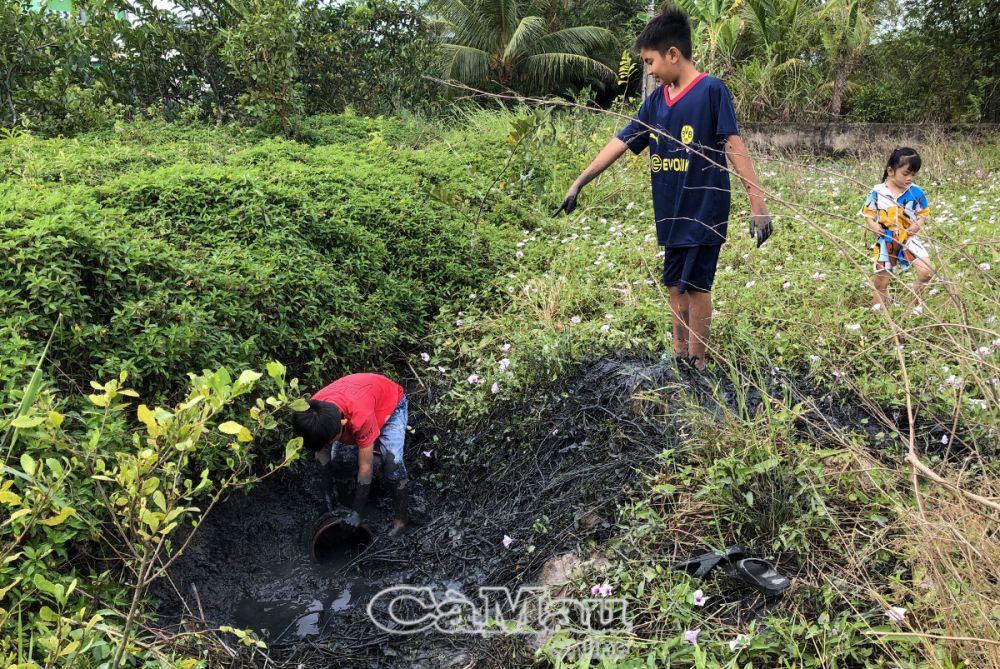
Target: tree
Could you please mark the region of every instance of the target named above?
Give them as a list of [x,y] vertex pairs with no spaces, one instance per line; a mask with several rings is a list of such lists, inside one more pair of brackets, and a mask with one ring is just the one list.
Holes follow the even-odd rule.
[[822,20],[820,30],[822,41],[831,70],[832,88],[829,110],[833,117],[839,118],[841,114],[846,84],[864,52],[869,46],[873,32],[873,24],[861,0],[829,0],[820,13]]
[[603,84],[614,82],[617,73],[605,63],[618,47],[614,34],[607,29],[594,26],[577,26],[553,29],[554,22],[545,18],[545,10],[552,2],[519,2],[508,0],[433,0],[427,10],[441,32],[442,42],[441,74],[445,79],[458,81],[471,86],[514,90],[524,94],[545,94],[579,82]]

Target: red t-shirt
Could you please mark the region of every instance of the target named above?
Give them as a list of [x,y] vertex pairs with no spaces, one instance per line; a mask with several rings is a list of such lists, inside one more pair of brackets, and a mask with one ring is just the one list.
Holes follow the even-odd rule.
[[379,436],[381,429],[401,400],[404,394],[402,387],[384,376],[372,373],[359,373],[346,376],[336,380],[314,394],[312,399],[335,403],[347,420],[338,442],[362,448],[371,447]]

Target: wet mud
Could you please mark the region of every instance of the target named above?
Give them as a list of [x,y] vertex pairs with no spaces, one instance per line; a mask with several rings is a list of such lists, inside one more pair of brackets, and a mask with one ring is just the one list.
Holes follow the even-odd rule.
[[[324,544],[322,562],[312,558],[312,529],[325,510],[318,466],[309,461],[273,475],[247,493],[233,495],[207,517],[184,555],[154,589],[161,628],[204,629],[225,625],[256,630],[267,643],[268,664],[281,667],[394,667],[531,666],[530,638],[429,631],[404,635],[376,626],[367,609],[374,596],[386,588],[404,585],[429,589],[441,600],[449,590],[473,597],[482,586],[516,587],[536,583],[545,562],[582,546],[598,546],[614,533],[618,506],[637,491],[638,471],[650,470],[659,454],[678,445],[678,419],[665,415],[662,407],[694,401],[710,411],[755,415],[765,395],[795,398],[807,407],[798,425],[803,432],[848,430],[869,434],[871,447],[879,450],[878,420],[849,398],[810,394],[804,382],[774,371],[760,389],[749,383],[740,388],[721,374],[702,376],[668,359],[618,356],[584,364],[573,378],[524,402],[499,406],[497,413],[473,430],[459,431],[429,423],[415,402],[406,448],[414,521],[402,539],[391,540],[391,492],[377,477],[364,523],[372,538],[341,549]],[[922,446],[933,446],[944,427],[930,424],[918,430]],[[239,664],[263,666],[263,656],[240,655]],[[341,485],[341,499],[349,499],[350,490]]]
[[[428,587],[443,596],[449,589],[474,596],[482,586],[514,587],[535,582],[545,561],[589,541],[599,544],[612,535],[619,503],[633,493],[638,473],[675,442],[674,426],[662,418],[660,404],[636,398],[644,390],[662,393],[680,392],[684,384],[671,360],[615,358],[589,363],[572,379],[530,401],[508,406],[473,431],[458,432],[430,424],[414,410],[406,450],[416,520],[403,538],[391,541],[391,492],[377,479],[364,523],[372,531],[373,541],[340,552],[320,565],[309,553],[313,523],[325,511],[318,468],[309,461],[269,477],[248,493],[231,496],[206,518],[184,555],[154,590],[162,627],[204,628],[224,625],[254,629],[267,641],[272,662],[289,666],[461,666],[499,652],[510,661],[513,639],[489,640],[473,634],[391,634],[373,623],[366,608],[374,593],[391,586]],[[502,543],[506,535],[513,540],[509,548]]]

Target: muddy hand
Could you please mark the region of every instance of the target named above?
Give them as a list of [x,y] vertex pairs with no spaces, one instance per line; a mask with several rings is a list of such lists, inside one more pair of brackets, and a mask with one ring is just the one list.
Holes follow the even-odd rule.
[[761,247],[771,235],[773,231],[772,219],[770,215],[763,214],[761,215],[751,215],[750,220],[750,236],[755,238],[757,248]]
[[356,511],[352,511],[344,520],[344,524],[352,528],[356,528],[360,526],[361,522],[361,518],[360,514]]
[[578,196],[580,191],[580,187],[574,184],[567,192],[561,204],[552,214],[553,217],[558,216],[560,212],[565,212],[567,215],[571,213],[575,210]]

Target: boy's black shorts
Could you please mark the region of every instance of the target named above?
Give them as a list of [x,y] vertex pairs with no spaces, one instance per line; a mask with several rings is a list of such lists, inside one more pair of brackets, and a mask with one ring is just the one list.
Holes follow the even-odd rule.
[[669,287],[678,286],[680,292],[710,292],[714,281],[720,252],[721,245],[665,248],[663,279],[664,284]]

